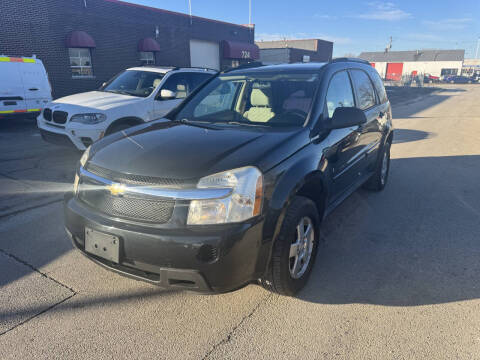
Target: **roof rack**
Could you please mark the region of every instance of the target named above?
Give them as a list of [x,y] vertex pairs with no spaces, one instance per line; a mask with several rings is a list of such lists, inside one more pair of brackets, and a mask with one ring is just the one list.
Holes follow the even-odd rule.
[[263,62],[255,61],[254,62],[250,62],[245,64],[240,65],[236,67],[231,67],[221,72],[223,73],[227,73],[234,70],[245,69],[259,67],[264,66]]
[[339,58],[335,58],[330,61],[331,63],[342,62],[356,62],[370,65],[370,63],[368,61],[358,58],[340,57]]

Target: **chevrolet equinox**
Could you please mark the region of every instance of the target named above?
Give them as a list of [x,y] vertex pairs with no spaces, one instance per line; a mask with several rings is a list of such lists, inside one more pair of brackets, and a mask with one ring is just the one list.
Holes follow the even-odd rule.
[[110,135],[90,146],[82,156],[75,177],[73,192],[65,196],[66,229],[75,246],[93,261],[121,274],[163,286],[218,293],[234,290],[253,282],[258,282],[272,291],[291,296],[305,285],[312,270],[319,244],[319,231],[322,219],[355,190],[362,186],[377,191],[384,189],[389,172],[391,143],[393,138],[391,109],[383,84],[376,70],[365,61],[342,58],[326,63],[291,64],[266,66],[252,65],[220,73],[198,88],[163,118]]

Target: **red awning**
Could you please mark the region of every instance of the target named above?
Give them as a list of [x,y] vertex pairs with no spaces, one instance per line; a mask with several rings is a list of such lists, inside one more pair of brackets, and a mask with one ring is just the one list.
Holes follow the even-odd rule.
[[155,39],[151,38],[145,38],[141,40],[140,40],[138,44],[138,51],[145,52],[153,52],[160,51],[160,47],[158,43]]
[[223,54],[224,58],[237,59],[259,59],[259,49],[257,45],[249,43],[243,42],[230,41],[224,40],[223,43]]
[[65,42],[66,46],[70,48],[95,48],[96,46],[95,42],[91,36],[85,32],[83,31],[74,31],[67,35]]

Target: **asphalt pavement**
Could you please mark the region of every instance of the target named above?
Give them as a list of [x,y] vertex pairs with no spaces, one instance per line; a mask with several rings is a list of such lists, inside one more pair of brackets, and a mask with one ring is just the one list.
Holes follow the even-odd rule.
[[93,358],[228,359],[475,359],[480,355],[480,194],[478,188],[480,181],[480,85],[448,85],[441,89],[417,96],[392,96],[395,132],[389,183],[382,193],[358,190],[329,216],[322,225],[324,244],[320,247],[315,268],[308,284],[295,298],[273,295],[255,284],[223,295],[202,295],[185,291],[163,290],[148,284],[125,278],[99,267],[72,249],[63,229],[62,193],[73,183],[73,172],[81,153],[44,143],[30,120],[0,123],[0,359],[89,359]]

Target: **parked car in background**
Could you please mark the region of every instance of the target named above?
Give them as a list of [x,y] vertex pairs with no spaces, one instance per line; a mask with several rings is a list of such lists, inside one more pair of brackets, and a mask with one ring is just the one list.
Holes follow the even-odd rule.
[[424,73],[424,78],[423,82],[426,83],[435,83],[440,82],[440,78],[439,76],[435,76],[427,73],[425,75]]
[[444,78],[444,82],[451,83],[463,83],[463,84],[467,83],[469,84],[478,82],[478,80],[472,77],[462,76],[449,76]]
[[12,57],[0,55],[0,118],[5,117],[23,117],[28,116],[34,118],[39,115],[43,107],[52,100],[51,89],[46,70],[41,60],[35,57]]
[[136,67],[125,70],[106,83],[98,90],[73,95],[57,99],[49,103],[37,120],[38,127],[44,140],[61,145],[73,145],[80,150],[84,150],[91,144],[106,135],[149,121],[160,118],[176,106],[197,87],[212,77],[216,71],[206,69],[194,68],[140,67]]
[[336,59],[328,63],[290,64],[238,69],[219,74],[164,118],[108,136],[87,149],[80,160],[72,192],[65,196],[65,218],[67,231],[76,247],[95,262],[119,273],[158,285],[207,292],[223,292],[237,289],[251,282],[259,281],[265,287],[280,294],[293,295],[305,285],[311,272],[319,245],[321,220],[360,186],[377,191],[384,189],[388,178],[391,146],[393,139],[391,107],[379,73],[366,62],[355,59]]

